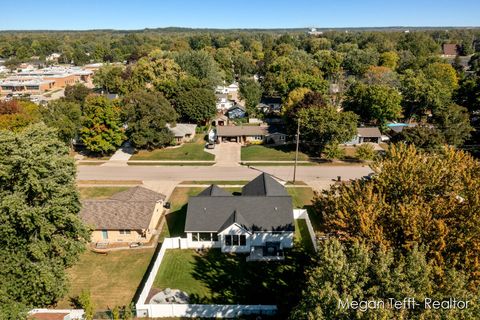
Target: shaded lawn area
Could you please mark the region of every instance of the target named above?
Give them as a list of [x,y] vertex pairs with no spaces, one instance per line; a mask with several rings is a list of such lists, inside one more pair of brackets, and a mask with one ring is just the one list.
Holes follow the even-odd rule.
[[196,136],[192,142],[185,143],[179,147],[174,148],[170,148],[156,149],[152,151],[141,150],[130,158],[130,160],[175,160],[179,161],[184,160],[214,160],[215,156],[211,154],[204,151],[204,146],[205,142],[202,134]]
[[111,187],[79,187],[79,190],[81,199],[104,199],[108,198],[114,194],[128,189],[132,187],[117,187],[113,186]]
[[319,215],[313,212],[312,203],[314,199],[314,194],[313,190],[309,187],[291,187],[287,188],[287,192],[292,196],[292,201],[294,208],[302,208],[307,209],[309,216],[310,220],[315,231],[322,231],[322,224]]
[[299,242],[298,243],[304,247],[306,252],[310,253],[314,253],[315,252],[306,222],[304,219],[296,219],[295,222],[295,240]]
[[88,251],[82,255],[76,265],[66,271],[70,281],[70,287],[68,293],[64,299],[58,303],[58,308],[70,308],[71,299],[76,297],[84,290],[89,290],[96,309],[103,310],[117,306],[127,305],[131,302],[154,253],[154,249],[140,249],[136,250],[126,250],[109,252],[108,255],[98,254]]
[[281,313],[288,312],[292,306],[297,303],[302,287],[303,272],[310,261],[309,256],[302,250],[297,248],[289,250],[284,261],[268,262],[246,262],[246,254],[233,254],[223,253],[218,249],[211,249],[199,254],[192,250],[167,250],[154,283],[154,287],[161,290],[168,288],[181,289],[189,294],[191,303],[245,304],[278,304]]
[[[295,145],[289,145],[275,146],[269,147],[261,145],[252,145],[250,146],[246,146],[241,148],[241,160],[244,161],[291,161],[295,160]],[[299,152],[298,160],[305,161],[303,160],[309,160],[309,156],[301,152]]]

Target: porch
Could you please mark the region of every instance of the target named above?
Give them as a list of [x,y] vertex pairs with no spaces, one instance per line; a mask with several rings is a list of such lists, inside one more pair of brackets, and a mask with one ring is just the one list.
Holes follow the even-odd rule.
[[246,261],[281,261],[285,259],[284,253],[280,246],[279,241],[274,243],[267,243],[263,246],[252,246],[249,256],[247,256]]

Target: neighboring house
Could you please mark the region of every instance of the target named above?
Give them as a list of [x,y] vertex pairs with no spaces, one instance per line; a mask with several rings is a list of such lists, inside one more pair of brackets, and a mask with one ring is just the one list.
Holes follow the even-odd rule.
[[222,252],[250,253],[249,260],[261,260],[278,259],[285,248],[293,247],[294,223],[292,200],[284,186],[267,174],[263,173],[243,187],[241,196],[235,196],[216,185],[212,185],[203,191],[198,196],[190,197],[186,215],[185,232],[187,236],[187,246],[191,248],[220,248]]
[[229,124],[229,119],[226,115],[220,114],[219,113],[213,121],[212,124],[215,126],[224,126]]
[[261,101],[260,102],[257,106],[256,108],[262,112],[266,114],[277,114],[281,112],[282,105],[282,101],[281,97],[262,97]]
[[196,131],[197,124],[194,124],[178,123],[174,126],[169,125],[171,124],[167,124],[167,128],[172,132],[175,137],[175,141],[178,145],[179,144],[190,141],[194,138]]
[[82,201],[82,208],[80,216],[84,222],[94,227],[91,239],[92,242],[112,243],[113,242],[149,242],[158,223],[163,211],[163,205],[166,197],[161,194],[142,187],[138,186],[116,194],[107,199],[95,200],[86,200]]
[[245,107],[239,104],[235,104],[235,105],[227,110],[226,115],[227,115],[229,119],[234,119],[243,118],[246,116],[246,112]]
[[459,55],[460,50],[459,45],[455,44],[443,44],[442,47],[442,55],[445,57],[454,57],[458,55]]
[[58,310],[52,309],[34,309],[30,311],[29,310],[27,319],[32,320],[77,320],[84,319],[84,310],[80,309],[56,309]]
[[286,139],[286,135],[274,127],[266,126],[246,126],[240,125],[242,126],[221,126],[217,127],[217,142],[220,143],[226,141],[231,141],[241,143],[246,143],[250,142],[257,143],[268,143],[283,144]]
[[344,144],[349,145],[355,145],[365,143],[380,143],[382,140],[382,135],[378,127],[358,127],[357,130],[357,134],[355,138]]
[[217,93],[216,96],[216,108],[218,112],[224,113],[229,109],[235,105],[235,101],[232,100],[228,98],[228,94],[224,93]]
[[47,56],[46,56],[45,60],[48,61],[53,61],[57,62],[58,60],[61,56],[61,54],[59,53],[53,53],[51,54]]
[[239,88],[238,84],[234,82],[228,86],[217,86],[215,91],[218,93],[226,94],[230,94],[237,93],[239,89]]

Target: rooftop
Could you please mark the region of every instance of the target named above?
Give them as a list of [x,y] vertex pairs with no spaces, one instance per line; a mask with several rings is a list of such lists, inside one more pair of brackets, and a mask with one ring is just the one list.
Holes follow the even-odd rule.
[[357,133],[359,136],[366,137],[381,137],[381,133],[378,127],[358,127],[357,129]]

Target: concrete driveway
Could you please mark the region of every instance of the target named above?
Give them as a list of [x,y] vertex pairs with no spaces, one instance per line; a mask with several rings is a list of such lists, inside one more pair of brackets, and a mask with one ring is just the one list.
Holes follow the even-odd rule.
[[241,160],[241,144],[233,142],[222,142],[222,143],[215,145],[215,149],[211,150],[215,155],[215,159],[216,163],[215,166],[226,167],[235,167],[240,165],[239,163]]

